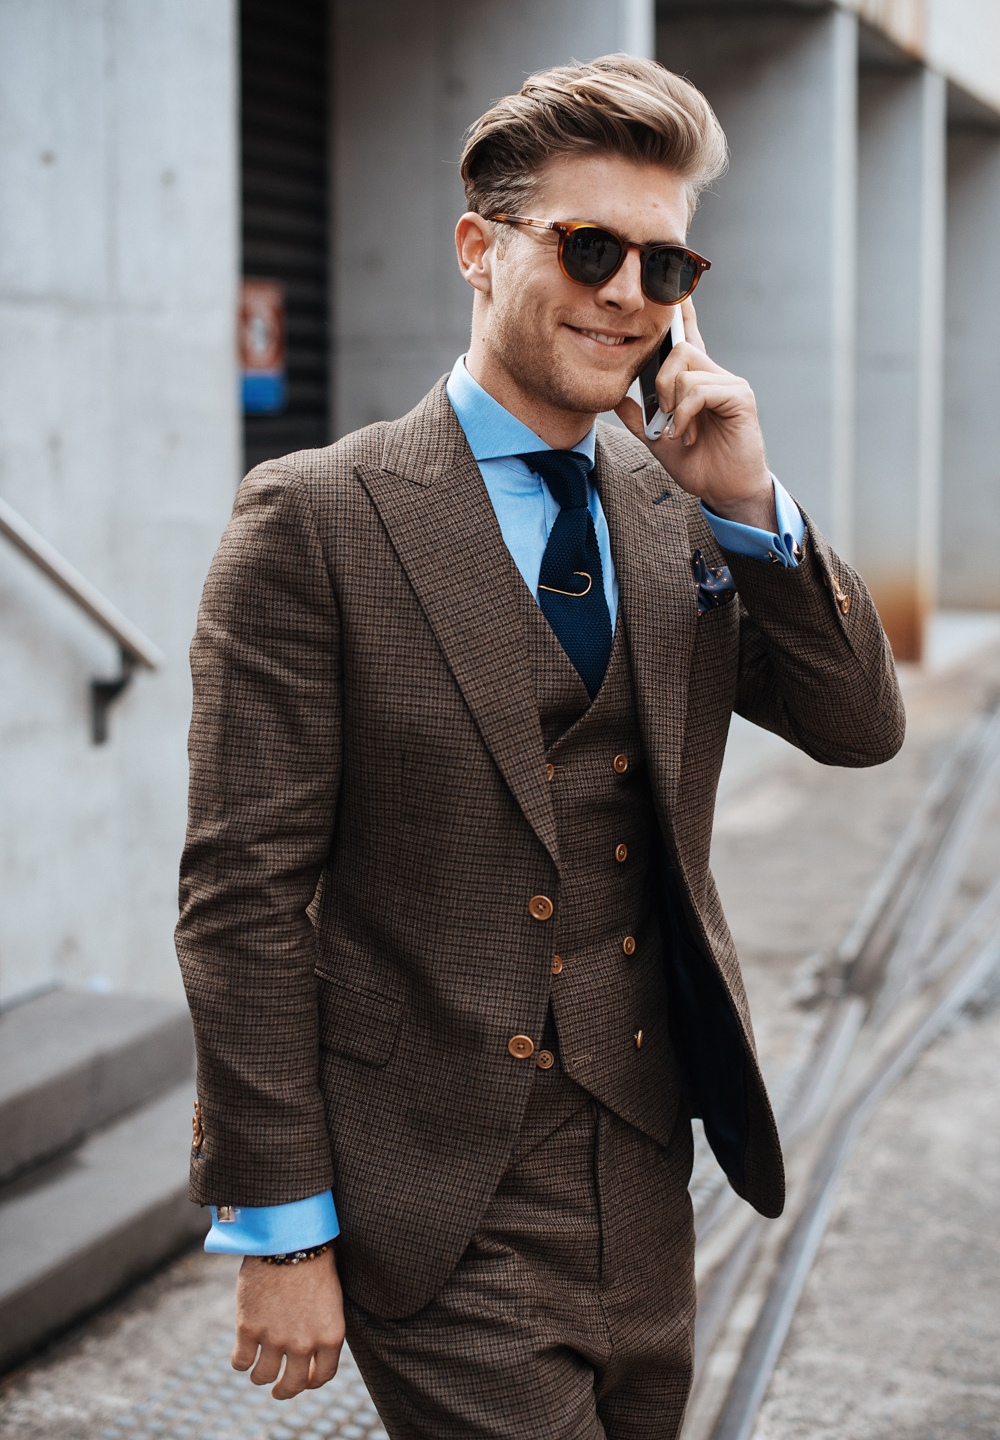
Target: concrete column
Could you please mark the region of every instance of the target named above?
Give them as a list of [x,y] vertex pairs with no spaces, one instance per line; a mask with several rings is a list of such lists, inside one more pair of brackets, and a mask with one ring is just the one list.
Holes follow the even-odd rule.
[[108,744],[91,744],[89,680],[117,673],[116,647],[0,539],[0,853],[4,898],[0,913],[0,979],[5,999],[52,981],[174,994],[180,989],[171,936],[176,916],[177,866],[184,829],[190,687],[187,654],[204,574],[229,511],[240,470],[234,324],[238,268],[236,20],[234,0],[5,0],[0,7],[0,61],[4,100],[0,123],[0,334],[0,493],[168,654],[162,672],[138,675],[112,712]]
[[940,76],[920,67],[897,68],[865,67],[860,77],[858,325],[857,476],[853,556],[874,597],[897,659],[920,660],[926,619],[935,602],[937,563],[942,420],[945,126],[945,83]]
[[1000,345],[997,338],[1000,313],[1000,271],[996,253],[1000,240],[1000,129],[971,125],[954,126],[949,138],[946,322],[944,381],[945,411],[943,480],[940,515],[941,541],[940,593],[942,604],[958,608],[1000,609]]
[[334,0],[334,311],[333,412],[335,433],[341,434],[375,420],[398,416],[415,403],[468,345],[472,295],[456,270],[452,234],[464,202],[457,164],[464,129],[498,96],[519,89],[527,73],[545,66],[622,50],[650,52],[654,30],[654,0],[481,0],[476,6],[454,0]]
[[719,114],[731,146],[731,170],[704,199],[690,231],[691,243],[714,263],[696,295],[699,318],[709,350],[720,363],[749,379],[757,395],[772,468],[838,548],[848,551],[851,533],[855,248],[857,18],[835,9],[818,14],[760,11],[699,16],[661,9],[656,54],[663,64],[686,75],[702,89]]

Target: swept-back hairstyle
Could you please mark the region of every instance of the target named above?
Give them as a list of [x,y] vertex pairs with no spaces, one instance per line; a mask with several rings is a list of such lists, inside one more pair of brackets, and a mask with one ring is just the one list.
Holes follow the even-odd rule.
[[468,129],[460,165],[469,209],[487,218],[499,212],[517,212],[526,208],[546,164],[555,157],[588,152],[610,154],[672,170],[687,186],[692,214],[700,192],[724,171],[727,161],[726,140],[718,120],[703,95],[690,83],[652,60],[616,53],[587,63],[558,66],[531,75],[518,93],[500,99]]

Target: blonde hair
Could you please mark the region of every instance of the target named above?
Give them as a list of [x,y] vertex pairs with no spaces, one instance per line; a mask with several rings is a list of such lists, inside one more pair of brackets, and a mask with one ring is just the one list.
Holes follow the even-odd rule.
[[673,171],[687,186],[692,214],[700,192],[723,172],[728,161],[724,131],[706,99],[692,84],[652,60],[616,53],[587,63],[558,66],[530,75],[518,93],[499,100],[467,130],[460,166],[469,209],[488,218],[498,213],[521,211],[533,194],[544,166],[555,157],[588,152],[609,154]]

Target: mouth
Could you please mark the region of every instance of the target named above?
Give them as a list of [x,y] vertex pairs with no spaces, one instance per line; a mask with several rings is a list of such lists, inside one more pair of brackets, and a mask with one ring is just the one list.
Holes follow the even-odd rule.
[[640,337],[632,335],[607,332],[567,325],[568,329],[588,340],[606,349],[625,348],[636,344]]

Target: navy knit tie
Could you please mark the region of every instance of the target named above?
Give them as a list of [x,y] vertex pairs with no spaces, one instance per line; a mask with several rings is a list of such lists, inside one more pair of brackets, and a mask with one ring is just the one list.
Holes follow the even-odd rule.
[[548,450],[520,456],[545,482],[560,508],[544,551],[539,578],[539,606],[580,676],[592,700],[597,695],[606,670],[612,646],[612,630],[595,527],[588,506],[588,476],[593,464],[583,455],[569,450]]

